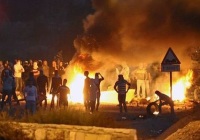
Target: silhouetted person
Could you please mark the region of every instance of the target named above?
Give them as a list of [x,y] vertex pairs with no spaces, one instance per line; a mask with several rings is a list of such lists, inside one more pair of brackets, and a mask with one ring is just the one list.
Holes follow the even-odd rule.
[[40,70],[40,73],[37,79],[38,94],[39,98],[40,106],[42,106],[43,99],[45,101],[44,106],[46,110],[47,104],[47,99],[46,95],[48,87],[48,80],[47,76],[43,74],[43,70]]
[[25,85],[26,87],[28,83],[26,82],[30,81],[34,82],[32,84],[37,87],[37,82],[35,78],[34,79],[34,75],[32,71],[31,73],[30,71],[28,79],[25,81]]
[[[52,61],[51,65],[49,67],[49,88],[51,88],[52,82],[52,78],[54,77],[56,69],[57,70],[58,70],[57,66],[56,61]],[[49,90],[50,92],[50,89]]]
[[29,77],[29,73],[31,72],[32,68],[31,69],[28,63],[28,61],[24,61],[23,65],[24,69],[24,72],[22,74],[23,86],[23,90],[24,88],[26,84],[25,84],[27,80]]
[[70,90],[69,87],[66,86],[67,82],[67,79],[65,79],[64,78],[63,83],[59,88],[58,87],[57,94],[59,94],[59,106],[60,108],[62,104],[64,106],[65,107],[63,108],[68,107],[68,98],[67,94],[70,94]]
[[99,107],[100,101],[100,94],[101,96],[100,89],[100,84],[102,80],[103,82],[104,78],[100,73],[95,73],[95,77],[94,81],[97,87],[96,95],[97,93],[96,97],[96,101],[97,101],[96,106],[96,110],[97,112]]
[[164,94],[157,90],[156,92],[155,90],[155,94],[159,97],[160,104],[159,102],[159,111],[161,114],[162,110],[163,109],[161,109],[163,105],[170,105],[171,109],[171,113],[174,113],[174,103],[172,99],[168,96],[165,94]]
[[13,99],[17,102],[17,105],[20,105],[19,101],[16,94],[16,89],[15,76],[14,78],[13,73],[10,69],[9,74],[13,79],[13,83],[14,81],[12,88],[12,95]]
[[89,107],[90,111],[90,115],[91,114],[94,112],[95,108],[96,101],[98,89],[98,87],[95,81],[95,79],[91,78],[90,81],[90,92],[89,99],[89,103],[90,107],[89,105],[90,109]]
[[86,77],[84,81],[83,93],[84,95],[84,105],[86,110],[90,109],[90,82],[89,73],[90,72],[86,71],[84,73],[85,78]]
[[123,75],[118,75],[118,79],[115,84],[114,87],[115,91],[118,93],[118,97],[120,112],[120,113],[124,112],[122,110],[122,105],[123,105],[125,113],[126,111],[127,113],[126,98],[126,94],[130,88],[130,83],[124,79]]
[[6,96],[8,96],[8,102],[11,109],[11,100],[12,92],[14,84],[14,79],[10,76],[9,71],[10,70],[6,70],[5,73],[5,75],[2,80],[3,87],[2,96],[1,108],[2,110],[4,106],[4,102],[6,101],[4,101]]
[[[62,80],[58,73],[58,70],[55,70],[55,74],[53,78],[52,76],[52,84],[51,85],[50,92],[52,95],[52,97],[50,109],[54,108],[54,99],[56,95],[57,97],[57,93],[58,87],[62,85]],[[57,98],[57,105],[58,103],[58,96]]]
[[38,98],[37,90],[36,86],[33,85],[33,81],[32,80],[28,80],[27,83],[26,87],[24,89],[24,95],[26,103],[26,107],[25,105],[26,109],[27,113],[31,112],[29,113],[34,114],[36,111],[36,106],[37,96]]
[[63,79],[65,72],[65,68],[63,64],[63,61],[60,61],[58,65],[58,72],[61,78]]

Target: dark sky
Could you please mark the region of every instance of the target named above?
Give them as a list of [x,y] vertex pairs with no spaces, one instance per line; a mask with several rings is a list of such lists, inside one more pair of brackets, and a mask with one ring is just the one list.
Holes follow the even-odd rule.
[[0,55],[1,59],[6,58],[12,58],[19,57],[26,58],[30,57],[43,59],[44,57],[51,59],[61,48],[64,52],[64,57],[69,61],[72,57],[72,62],[79,62],[89,69],[98,70],[103,69],[107,66],[122,64],[133,65],[138,66],[139,63],[149,63],[157,61],[161,62],[169,47],[174,51],[181,62],[181,67],[189,67],[191,61],[189,54],[192,48],[200,46],[200,0],[122,0],[92,0],[92,6],[89,0],[6,0],[2,0],[0,7],[0,43]]
[[77,35],[83,33],[83,19],[90,13],[92,13],[92,8],[90,0],[27,0],[0,0],[0,43],[1,41],[0,50],[0,59],[4,60],[11,59],[19,58],[24,59],[46,59],[51,60],[56,54],[59,50],[63,50],[63,56],[66,61],[70,60],[74,54],[76,50],[73,46],[73,42]]

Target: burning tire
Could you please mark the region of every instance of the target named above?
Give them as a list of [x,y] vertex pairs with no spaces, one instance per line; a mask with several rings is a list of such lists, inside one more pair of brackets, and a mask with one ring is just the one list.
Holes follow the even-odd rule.
[[159,107],[157,103],[156,102],[152,102],[150,103],[149,103],[146,109],[147,113],[147,115],[154,116],[155,114],[153,113],[158,112],[159,112]]

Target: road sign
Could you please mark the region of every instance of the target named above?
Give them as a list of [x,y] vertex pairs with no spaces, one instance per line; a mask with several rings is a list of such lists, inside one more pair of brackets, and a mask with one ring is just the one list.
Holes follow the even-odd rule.
[[170,95],[172,99],[172,71],[180,71],[180,62],[179,60],[171,48],[169,48],[161,64],[161,71],[164,72],[170,72]]
[[164,65],[178,64],[180,64],[180,61],[179,60],[171,48],[169,48],[161,64]]
[[178,71],[180,71],[180,65],[161,65],[161,71],[164,72]]

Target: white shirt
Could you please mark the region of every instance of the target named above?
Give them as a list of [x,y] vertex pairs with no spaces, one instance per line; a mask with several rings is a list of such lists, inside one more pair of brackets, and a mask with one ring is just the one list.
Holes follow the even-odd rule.
[[18,63],[14,65],[14,77],[21,78],[22,76],[22,72],[24,72],[24,70],[23,66],[19,63]]

